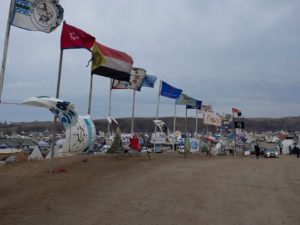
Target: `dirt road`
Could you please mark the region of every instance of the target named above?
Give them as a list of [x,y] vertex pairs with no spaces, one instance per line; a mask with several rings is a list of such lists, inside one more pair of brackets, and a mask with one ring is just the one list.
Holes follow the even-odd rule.
[[0,224],[6,225],[10,224],[51,225],[65,224],[80,225],[138,225],[145,224],[154,225],[158,224],[165,225],[213,224],[220,225],[265,225],[300,224],[300,160],[293,156],[284,156],[278,159],[262,159],[257,160],[253,157],[229,156],[217,157],[210,159],[203,155],[189,155],[186,159],[176,154],[152,154],[152,160],[148,161],[147,156],[137,157],[101,157],[90,158],[87,162],[83,162],[81,157],[64,158],[57,161],[57,165],[66,169],[66,173],[55,173],[51,175],[46,172],[49,166],[49,161],[37,162],[28,162],[0,167]]

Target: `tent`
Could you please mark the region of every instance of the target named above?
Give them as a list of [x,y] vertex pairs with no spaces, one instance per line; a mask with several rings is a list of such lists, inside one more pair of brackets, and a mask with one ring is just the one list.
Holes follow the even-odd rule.
[[40,160],[44,159],[40,151],[38,146],[35,146],[34,149],[28,158],[28,160]]

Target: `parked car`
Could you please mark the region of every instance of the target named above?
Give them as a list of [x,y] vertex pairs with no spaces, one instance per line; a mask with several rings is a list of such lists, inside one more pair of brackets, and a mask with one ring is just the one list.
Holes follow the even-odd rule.
[[277,149],[275,148],[265,148],[264,151],[264,157],[269,158],[277,158],[279,157],[279,153]]

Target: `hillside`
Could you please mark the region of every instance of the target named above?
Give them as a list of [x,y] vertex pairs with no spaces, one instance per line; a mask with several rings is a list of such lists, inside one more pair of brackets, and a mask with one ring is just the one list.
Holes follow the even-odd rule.
[[[245,123],[245,129],[248,131],[262,132],[265,131],[274,131],[283,130],[292,132],[300,130],[300,117],[286,117],[284,118],[248,118],[244,119]],[[26,133],[31,132],[43,132],[47,131],[51,132],[53,128],[53,124],[49,121],[43,122],[34,121],[36,122],[22,122],[6,124],[7,123],[0,123],[0,133],[2,132],[9,135],[13,133],[21,134],[22,130]],[[136,118],[134,132],[153,132],[154,128],[153,118]],[[117,120],[122,132],[126,133],[130,133],[131,123],[131,118],[118,118]],[[94,120],[97,131],[107,131],[107,123],[104,119],[102,120]],[[184,129],[185,119],[181,117],[176,119],[176,129],[183,131]],[[187,123],[187,131],[195,131],[195,118],[188,118]],[[173,130],[173,117],[158,118],[167,123],[168,126],[171,131]],[[203,131],[202,119],[198,118],[198,132]],[[204,131],[209,130],[214,132],[215,128],[210,126],[204,126]],[[59,130],[63,130],[63,127],[59,125]]]

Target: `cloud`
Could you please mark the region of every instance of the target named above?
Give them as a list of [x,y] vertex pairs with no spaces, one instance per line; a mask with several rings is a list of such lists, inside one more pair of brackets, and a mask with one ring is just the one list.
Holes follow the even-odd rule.
[[[279,0],[224,0],[184,1],[180,0],[168,1],[155,0],[151,1],[123,1],[119,0],[105,1],[90,0],[81,3],[70,0],[61,0],[67,22],[82,29],[96,37],[98,41],[110,47],[124,51],[132,56],[136,66],[145,68],[149,74],[157,75],[161,79],[183,90],[192,97],[200,99],[206,104],[212,104],[216,111],[228,112],[233,107],[241,108],[246,116],[277,117],[295,115],[299,107],[297,103],[299,77],[300,43],[299,16],[300,2],[296,0],[283,1]],[[49,34],[26,31],[12,26],[3,94],[3,99],[7,101],[20,102],[25,98],[36,95],[55,95],[60,51],[59,46],[61,27]],[[80,49],[64,51],[60,97],[75,103],[80,113],[84,114],[87,110],[90,76],[90,68],[85,66],[91,57],[88,51]],[[95,75],[93,89],[93,115],[95,119],[107,114],[108,107],[109,79]],[[156,111],[158,88],[158,83],[154,89],[144,89],[136,95],[136,116],[155,116]],[[131,116],[132,90],[113,91],[113,115],[123,117]],[[11,106],[10,110],[22,111],[22,115],[10,113],[6,110],[0,110],[0,120],[34,120],[39,114],[17,109]],[[2,52],[9,4],[6,0],[0,10],[0,52]],[[160,115],[173,115],[173,100],[161,98]],[[179,114],[184,112],[179,108]]]

